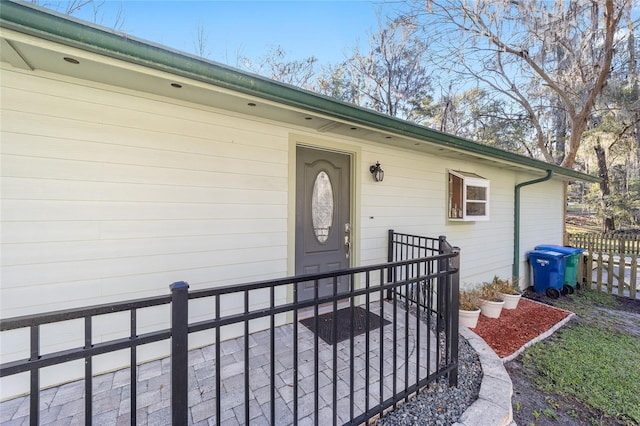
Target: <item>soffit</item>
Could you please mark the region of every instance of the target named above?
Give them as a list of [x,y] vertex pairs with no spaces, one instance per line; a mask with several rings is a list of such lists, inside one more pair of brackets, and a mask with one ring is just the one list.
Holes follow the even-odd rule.
[[[476,152],[472,153],[460,148],[422,138],[411,137],[360,123],[352,122],[310,109],[296,107],[227,89],[197,79],[177,75],[140,64],[117,59],[97,53],[62,44],[3,28],[0,33],[1,38],[0,60],[20,69],[41,71],[94,82],[192,103],[301,127],[315,132],[378,143],[431,154],[441,157],[481,163],[503,169],[541,174],[545,171],[540,167],[532,167]],[[250,86],[252,75],[240,74],[248,80],[244,83]],[[77,64],[67,62],[64,58],[74,58]],[[571,179],[561,174],[560,179]]]

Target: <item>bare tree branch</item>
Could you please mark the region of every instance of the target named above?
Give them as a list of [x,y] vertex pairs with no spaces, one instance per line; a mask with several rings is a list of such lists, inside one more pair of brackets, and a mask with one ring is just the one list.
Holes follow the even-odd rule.
[[[555,161],[548,148],[550,142],[557,143],[556,148],[567,151],[560,157],[562,166],[571,167],[575,160],[583,133],[587,127],[591,112],[609,77],[617,44],[623,42],[620,36],[621,22],[631,6],[631,0],[610,0],[594,1],[572,0],[551,2],[544,0],[515,1],[509,0],[427,0],[427,7],[421,15],[415,8],[414,13],[423,19],[426,37],[435,41],[434,64],[446,63],[454,72],[469,76],[518,103],[527,113],[536,130],[537,146],[546,161]],[[565,146],[563,138],[558,139],[558,132],[546,131],[561,121],[556,114],[565,114],[569,125],[569,143]],[[547,135],[553,134],[555,139],[547,142]]]

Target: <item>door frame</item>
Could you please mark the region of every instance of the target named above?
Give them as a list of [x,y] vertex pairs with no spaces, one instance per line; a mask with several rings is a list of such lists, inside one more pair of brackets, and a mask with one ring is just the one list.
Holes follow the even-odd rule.
[[[287,276],[295,275],[296,198],[296,147],[301,146],[319,150],[330,151],[350,156],[351,169],[350,190],[350,206],[351,240],[354,246],[349,259],[349,267],[360,264],[360,224],[358,220],[360,209],[360,194],[358,190],[360,183],[360,146],[296,134],[289,134],[288,175],[288,187],[287,260]],[[293,288],[287,293],[287,300],[293,303]]]

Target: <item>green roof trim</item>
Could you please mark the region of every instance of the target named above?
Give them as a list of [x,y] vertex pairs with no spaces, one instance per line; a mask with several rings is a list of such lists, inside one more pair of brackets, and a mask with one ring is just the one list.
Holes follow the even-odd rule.
[[544,171],[551,171],[566,178],[594,182],[598,182],[600,178],[448,134],[386,115],[291,86],[260,76],[244,72],[191,55],[122,34],[28,4],[5,0],[0,0],[0,26],[9,29],[62,44],[184,77],[289,106],[299,108],[363,126],[429,142],[461,151]]

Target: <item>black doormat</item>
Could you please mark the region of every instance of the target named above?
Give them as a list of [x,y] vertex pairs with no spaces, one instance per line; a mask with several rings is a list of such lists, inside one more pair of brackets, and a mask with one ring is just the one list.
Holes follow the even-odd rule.
[[[334,335],[333,316],[332,312],[318,316],[318,328],[317,332],[319,337],[328,344],[332,344],[349,339],[351,335],[351,330],[353,327],[353,335],[355,336],[366,333],[366,324],[367,312],[369,317],[369,331],[379,329],[381,321],[384,327],[391,322],[376,315],[360,307],[349,307],[337,311],[335,317],[337,324],[337,339]],[[315,327],[315,321],[313,317],[299,321],[305,326],[313,332],[316,332]],[[352,328],[352,319],[355,321]]]

